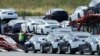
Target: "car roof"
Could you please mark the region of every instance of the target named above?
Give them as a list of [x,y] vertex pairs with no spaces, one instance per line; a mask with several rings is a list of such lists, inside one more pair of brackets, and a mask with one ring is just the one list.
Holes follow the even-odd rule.
[[46,12],[46,15],[51,15],[53,12],[58,11],[66,11],[64,9],[58,8],[54,8],[49,10]]
[[71,32],[69,33],[75,36],[80,35],[86,35],[90,36],[91,34],[87,32]]
[[3,8],[5,9],[0,9],[0,11],[4,12],[5,11],[17,11],[12,8]]
[[72,29],[70,28],[57,28],[52,30],[61,30],[72,31]]
[[52,32],[50,33],[56,36],[68,34],[65,32]]

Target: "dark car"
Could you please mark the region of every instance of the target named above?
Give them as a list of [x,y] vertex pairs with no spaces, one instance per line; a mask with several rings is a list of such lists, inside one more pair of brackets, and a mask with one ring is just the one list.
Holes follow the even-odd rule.
[[57,20],[59,22],[66,20],[68,20],[68,14],[65,10],[61,9],[52,9],[48,11],[43,19],[48,19]]
[[23,23],[16,23],[13,27],[12,25],[13,33],[19,33],[21,28],[21,24]]

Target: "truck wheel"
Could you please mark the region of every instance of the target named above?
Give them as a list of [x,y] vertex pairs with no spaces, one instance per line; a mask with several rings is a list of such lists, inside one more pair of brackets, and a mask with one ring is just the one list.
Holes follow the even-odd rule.
[[28,46],[26,44],[24,47],[24,52],[27,53],[28,53]]
[[83,46],[79,46],[79,52],[82,56],[84,53],[82,47]]

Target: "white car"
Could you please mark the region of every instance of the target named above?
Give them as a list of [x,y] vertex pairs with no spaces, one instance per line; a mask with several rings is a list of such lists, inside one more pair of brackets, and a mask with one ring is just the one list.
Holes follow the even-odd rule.
[[89,2],[89,7],[93,7],[99,3],[100,3],[100,0],[91,0],[90,4]]
[[[68,33],[62,32],[53,32],[49,34],[46,38],[47,42],[50,42],[48,43],[49,45],[48,52],[51,53],[57,53],[58,49],[60,43],[64,43],[63,37]],[[63,53],[61,52],[66,53],[62,51],[58,53]],[[45,49],[45,46],[44,47]]]
[[18,15],[16,11],[17,10],[12,9],[8,8],[10,9],[0,9],[0,18],[1,20],[6,19],[17,19]]
[[60,26],[59,22],[58,22],[55,20],[49,20],[37,19],[38,20],[34,20],[37,24],[34,28],[36,33],[44,34],[48,34],[51,30],[52,32],[52,29],[59,28]]
[[70,32],[70,33],[65,35],[64,38],[67,43],[66,42],[67,46],[67,52],[71,54],[74,54],[78,51],[79,45],[83,43],[85,39],[86,40],[91,34],[86,32]]
[[[25,54],[26,52],[27,54],[31,47],[31,50],[35,53],[41,49],[40,45],[43,43],[47,42],[46,41],[45,39],[46,35],[35,35],[31,37],[29,41],[25,42],[24,47]],[[43,49],[43,51],[44,51],[44,50]]]
[[69,21],[62,21],[60,24],[62,28],[64,28],[68,27],[69,23]]
[[35,28],[37,24],[37,22],[33,19],[29,19],[25,20],[27,21],[27,28],[28,32],[34,32],[35,34]]
[[89,53],[92,55],[96,54],[94,53],[97,52],[99,45],[98,44],[100,41],[100,35],[93,35],[89,37],[88,38],[85,42],[84,40],[85,43],[80,45],[79,48],[79,52],[80,54]]
[[73,21],[79,19],[79,18],[84,16],[84,10],[85,10],[89,7],[85,6],[79,6],[70,17],[71,21]]

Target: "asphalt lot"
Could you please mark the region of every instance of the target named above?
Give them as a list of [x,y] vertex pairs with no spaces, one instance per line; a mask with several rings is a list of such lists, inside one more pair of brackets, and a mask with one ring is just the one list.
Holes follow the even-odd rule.
[[28,52],[30,53],[18,52],[0,52],[0,56],[100,56],[98,55],[89,55],[88,53],[84,55],[79,55],[78,53],[76,54],[71,55],[69,54],[47,54],[43,53],[45,54],[41,53],[36,53]]

